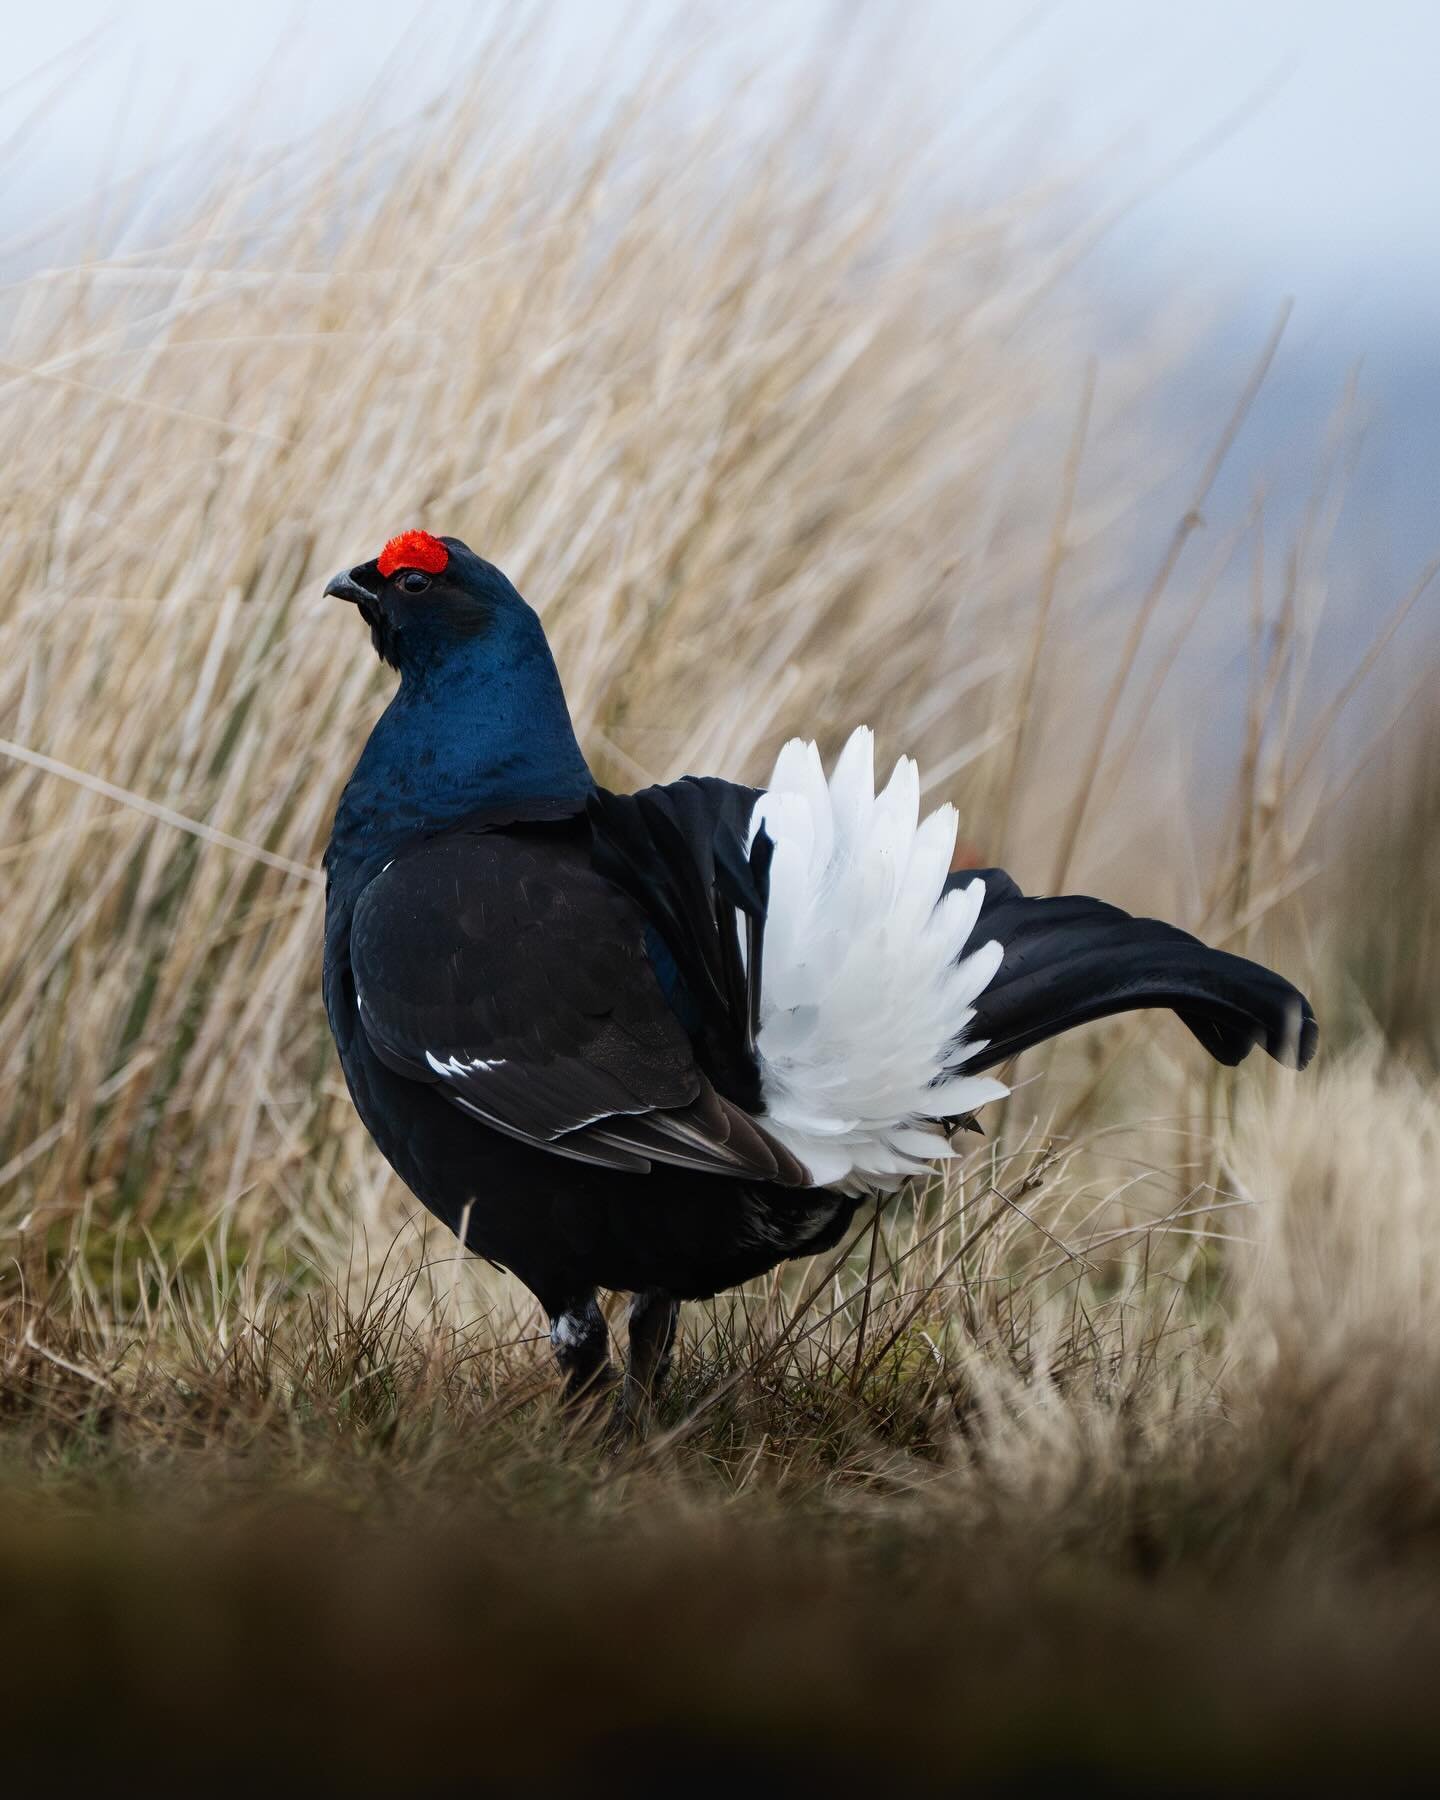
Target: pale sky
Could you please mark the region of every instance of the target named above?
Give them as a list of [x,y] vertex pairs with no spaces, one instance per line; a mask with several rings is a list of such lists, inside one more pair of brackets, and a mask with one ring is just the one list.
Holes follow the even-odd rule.
[[[863,14],[914,52],[913,67],[943,117],[1027,124],[1033,154],[1062,168],[1094,162],[1096,179],[1119,194],[1155,175],[1253,102],[1236,129],[1134,212],[1115,240],[1121,251],[1148,258],[1201,258],[1263,294],[1324,289],[1363,321],[1400,312],[1426,328],[1440,312],[1440,102],[1440,4],[1430,0],[1206,0],[1201,6],[1158,0],[852,0],[828,7],[806,0],[746,10],[703,3],[686,8],[653,4],[641,11],[665,21],[686,10],[715,29],[718,56],[747,42],[773,55],[808,41],[818,19],[830,22],[819,42],[835,45]],[[13,230],[19,209],[82,194],[98,172],[144,161],[246,101],[250,130],[272,136],[312,125],[346,105],[391,64],[404,67],[403,92],[419,97],[448,78],[485,7],[459,0],[249,0],[243,7],[184,0],[52,0],[47,6],[3,0],[8,78],[0,113],[6,137],[34,109],[23,191],[4,200],[5,227]],[[633,8],[614,0],[563,0],[548,9],[556,66],[594,68],[588,55]],[[100,34],[84,70],[46,73],[41,66],[95,31]],[[630,29],[621,44],[643,44],[645,29]]]

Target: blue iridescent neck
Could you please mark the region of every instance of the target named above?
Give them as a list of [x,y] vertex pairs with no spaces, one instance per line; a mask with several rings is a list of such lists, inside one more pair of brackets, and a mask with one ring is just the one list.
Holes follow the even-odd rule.
[[403,664],[400,688],[373,730],[339,804],[327,862],[333,878],[342,873],[352,881],[368,880],[399,849],[476,811],[558,802],[581,808],[595,785],[576,739],[556,667],[538,619],[523,603],[499,610],[479,636],[436,646],[437,655],[419,655]]

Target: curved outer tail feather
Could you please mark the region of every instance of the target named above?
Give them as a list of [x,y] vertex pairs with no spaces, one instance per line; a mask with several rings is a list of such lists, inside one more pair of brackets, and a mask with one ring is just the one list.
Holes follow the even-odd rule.
[[1153,919],[1135,918],[1117,907],[1085,896],[1027,897],[1002,870],[964,870],[947,881],[950,893],[983,888],[978,929],[996,935],[1006,951],[1002,968],[977,1005],[976,1030],[988,1040],[973,1066],[990,1067],[1068,1029],[1121,1012],[1154,1007],[1171,1008],[1216,1060],[1235,1065],[1257,1044],[1285,1065],[1304,1069],[1314,1054],[1319,1030],[1308,1000],[1290,983],[1258,963],[1209,947],[1181,929]]

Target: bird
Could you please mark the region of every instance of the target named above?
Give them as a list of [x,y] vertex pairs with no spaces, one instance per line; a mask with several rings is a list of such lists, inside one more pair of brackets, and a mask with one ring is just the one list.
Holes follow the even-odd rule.
[[[921,818],[918,769],[905,757],[877,790],[872,733],[856,729],[828,772],[813,741],[785,743],[766,788],[698,775],[621,794],[598,785],[582,752],[542,622],[503,573],[457,538],[412,528],[328,582],[324,593],[353,604],[399,683],[341,793],[326,854],[323,999],[348,1091],[374,1143],[412,1193],[474,1253],[516,1276],[544,1308],[564,1399],[614,1392],[612,1426],[643,1437],[670,1365],[680,1302],[706,1298],[841,1242],[857,1209],[956,1157],[963,1127],[1010,1090],[993,1071],[1056,1034],[1126,1010],[1168,1007],[1217,1062],[1232,1066],[1258,1044],[1280,1062],[1303,1069],[1316,1049],[1317,1021],[1308,1000],[1279,974],[1088,896],[1028,896],[1002,869],[953,868],[957,820],[947,804]],[[617,1381],[600,1294],[627,1296],[628,1353]]]

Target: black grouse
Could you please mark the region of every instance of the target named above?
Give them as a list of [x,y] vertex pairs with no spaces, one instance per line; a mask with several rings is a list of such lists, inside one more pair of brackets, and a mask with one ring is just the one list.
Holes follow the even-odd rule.
[[621,1418],[638,1427],[667,1368],[679,1300],[707,1296],[839,1241],[860,1202],[951,1154],[952,1125],[1008,1090],[985,1071],[1068,1028],[1131,1008],[1169,1007],[1219,1062],[1237,1064],[1255,1044],[1301,1068],[1315,1049],[1316,1021],[1303,995],[1269,970],[1088,897],[1029,898],[1000,870],[950,871],[957,821],[945,805],[921,821],[916,766],[905,758],[877,795],[870,733],[856,731],[827,779],[814,744],[786,744],[767,790],[696,776],[623,795],[596,786],[577,741],[541,622],[504,575],[457,540],[409,530],[325,589],[355,604],[400,683],[341,796],[327,853],[324,1000],[350,1093],[378,1147],[416,1196],[475,1252],[513,1272],[544,1305],[568,1391],[582,1392],[608,1368],[608,1337],[596,1290],[632,1294]]

